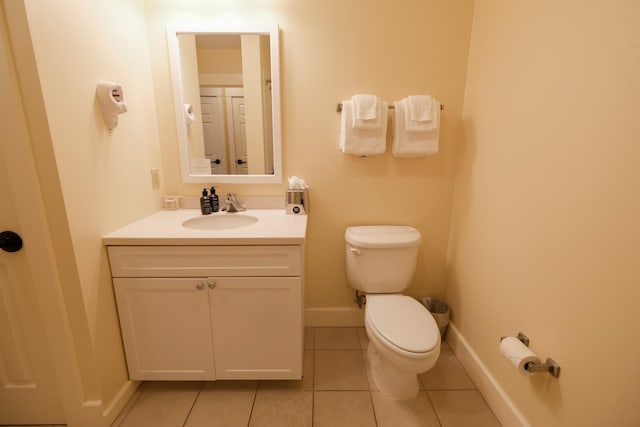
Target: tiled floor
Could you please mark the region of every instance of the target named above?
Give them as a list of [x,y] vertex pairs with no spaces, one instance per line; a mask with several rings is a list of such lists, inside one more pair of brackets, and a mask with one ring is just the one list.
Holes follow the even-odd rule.
[[501,426],[450,348],[444,342],[439,360],[434,368],[420,376],[421,391],[413,400],[396,401],[385,398],[377,389],[371,378],[365,352],[368,342],[364,328],[307,328],[305,337],[304,378],[299,381],[224,381],[202,382],[144,382],[112,427],[214,427],[219,426],[326,427],[376,427],[411,427],[416,426],[467,427]]

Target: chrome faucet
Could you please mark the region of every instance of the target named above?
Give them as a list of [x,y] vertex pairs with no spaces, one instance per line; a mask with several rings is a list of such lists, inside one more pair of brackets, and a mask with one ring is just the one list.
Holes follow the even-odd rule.
[[226,197],[225,204],[225,206],[223,210],[229,213],[239,212],[241,211],[245,211],[246,209],[239,204],[235,197],[235,194],[231,193],[228,193]]

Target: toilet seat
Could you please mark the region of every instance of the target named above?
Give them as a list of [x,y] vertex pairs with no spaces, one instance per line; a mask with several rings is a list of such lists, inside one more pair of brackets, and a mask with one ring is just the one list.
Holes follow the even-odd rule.
[[389,347],[416,355],[423,353],[428,353],[438,347],[441,338],[437,324],[431,315],[421,303],[411,297],[399,294],[372,295],[368,294],[366,300],[366,307],[365,314],[369,323],[378,337]]

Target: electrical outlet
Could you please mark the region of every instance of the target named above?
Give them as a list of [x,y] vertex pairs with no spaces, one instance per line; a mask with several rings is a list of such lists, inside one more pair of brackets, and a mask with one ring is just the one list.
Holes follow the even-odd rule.
[[153,190],[154,189],[159,189],[160,187],[160,180],[159,169],[155,168],[150,169],[151,177],[151,181]]

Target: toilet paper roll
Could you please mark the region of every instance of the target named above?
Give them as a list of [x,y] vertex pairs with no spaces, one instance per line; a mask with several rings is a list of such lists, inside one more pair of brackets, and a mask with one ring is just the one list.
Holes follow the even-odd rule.
[[529,375],[532,373],[525,369],[527,363],[531,362],[540,363],[540,358],[526,346],[516,337],[505,337],[500,343],[500,350],[502,354],[513,366],[517,368],[520,373],[524,375]]

